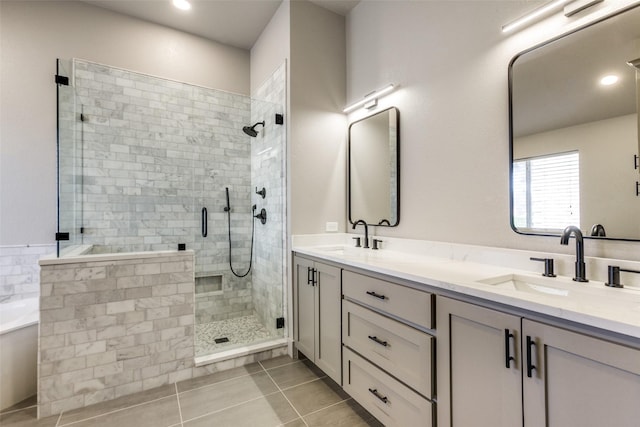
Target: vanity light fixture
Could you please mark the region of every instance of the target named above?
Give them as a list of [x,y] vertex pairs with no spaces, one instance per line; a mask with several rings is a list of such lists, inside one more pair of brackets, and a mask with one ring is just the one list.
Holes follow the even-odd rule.
[[554,0],[537,8],[517,19],[503,26],[502,27],[502,32],[508,32],[520,27],[540,17],[572,0]]
[[372,108],[376,106],[378,98],[393,91],[397,87],[393,84],[390,84],[369,94],[363,98],[363,99],[345,107],[343,111],[345,113],[352,111],[359,107],[364,106],[367,108]]
[[628,65],[637,69],[640,70],[640,58],[636,58],[638,59],[631,60],[627,62],[627,66]]
[[619,77],[617,75],[611,74],[612,75],[607,75],[602,77],[600,80],[600,84],[604,86],[608,86],[613,85],[619,81]]
[[177,8],[181,10],[189,10],[191,9],[191,5],[189,1],[187,0],[172,0],[173,5]]

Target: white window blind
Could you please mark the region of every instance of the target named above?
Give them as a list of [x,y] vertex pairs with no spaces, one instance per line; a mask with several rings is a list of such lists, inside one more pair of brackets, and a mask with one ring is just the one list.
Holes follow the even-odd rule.
[[513,213],[514,225],[519,229],[533,229],[537,231],[552,231],[561,230],[570,225],[580,226],[579,166],[579,152],[571,152],[555,155],[531,158],[514,161],[512,181],[513,194]]

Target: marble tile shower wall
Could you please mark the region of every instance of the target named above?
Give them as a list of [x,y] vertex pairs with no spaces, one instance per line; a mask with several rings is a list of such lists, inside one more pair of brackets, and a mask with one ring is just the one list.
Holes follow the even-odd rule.
[[252,181],[254,187],[267,189],[266,199],[258,198],[258,209],[265,208],[270,219],[266,225],[256,224],[255,252],[253,282],[253,299],[256,312],[273,337],[277,335],[275,319],[284,315],[284,302],[286,298],[284,293],[285,273],[284,258],[285,242],[285,218],[286,170],[285,166],[286,152],[286,125],[275,125],[275,113],[285,114],[282,106],[286,105],[286,63],[283,63],[257,91],[256,98],[269,102],[254,102],[252,108],[252,122],[266,120],[266,125],[252,145]]
[[194,302],[194,264],[193,251],[181,252],[156,252],[133,258],[89,261],[86,257],[63,263],[41,261],[41,284],[38,377],[38,394],[39,416],[43,417],[197,376],[207,372],[194,367]]
[[[239,279],[229,274],[228,259],[227,218],[223,210],[225,203],[225,187],[229,187],[231,195],[234,264],[248,265],[251,227],[250,204],[250,140],[241,130],[250,120],[250,99],[244,96],[167,80],[80,60],[74,60],[75,89],[85,120],[79,124],[82,143],[83,183],[83,243],[94,245],[94,253],[170,250],[176,249],[178,243],[184,243],[197,254],[196,276],[224,275],[223,293],[198,298],[199,322],[223,319],[252,312],[251,287],[250,277]],[[209,215],[207,238],[201,236],[201,210],[207,208]]]
[[45,255],[52,254],[55,250],[55,245],[44,245],[30,245],[0,246],[0,303],[15,301],[28,298],[36,298],[40,296],[39,277],[40,269],[38,263],[39,258]]

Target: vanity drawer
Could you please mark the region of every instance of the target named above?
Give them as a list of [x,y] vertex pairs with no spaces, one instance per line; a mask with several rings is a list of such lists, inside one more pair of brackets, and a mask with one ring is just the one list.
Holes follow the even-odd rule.
[[345,297],[361,302],[366,305],[379,309],[399,318],[405,319],[410,322],[428,329],[433,329],[433,307],[434,295],[430,293],[421,291],[367,276],[343,270],[342,282],[343,292]]
[[433,418],[434,409],[433,403],[408,388],[344,346],[343,351],[343,387],[345,391],[387,427],[392,426],[422,426],[429,427],[434,425]]
[[428,398],[432,398],[433,392],[432,378],[433,372],[434,338],[425,333],[348,301],[344,299],[342,307],[342,325],[343,343],[409,386]]

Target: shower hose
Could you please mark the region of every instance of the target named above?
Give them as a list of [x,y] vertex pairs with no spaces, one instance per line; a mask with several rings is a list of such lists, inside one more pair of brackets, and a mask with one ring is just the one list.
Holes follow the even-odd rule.
[[232,259],[232,250],[231,227],[231,217],[230,219],[231,210],[229,206],[227,210],[228,218],[228,227],[229,249],[229,266],[231,271],[236,277],[241,278],[247,276],[251,270],[252,266],[253,251],[254,243],[255,219],[253,215],[253,211],[256,209],[256,205],[253,205],[252,209],[252,229],[251,238],[250,255],[249,266],[246,272],[242,274],[237,273],[233,268]]

